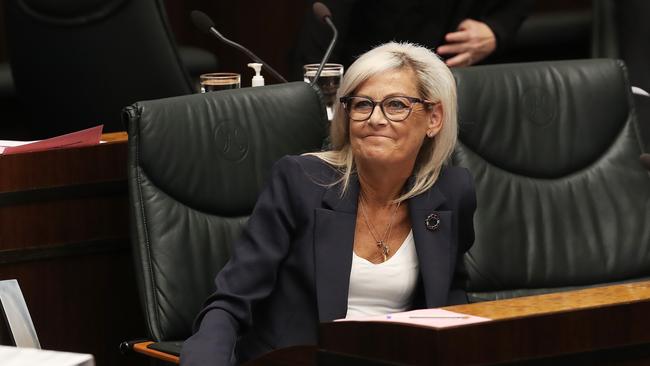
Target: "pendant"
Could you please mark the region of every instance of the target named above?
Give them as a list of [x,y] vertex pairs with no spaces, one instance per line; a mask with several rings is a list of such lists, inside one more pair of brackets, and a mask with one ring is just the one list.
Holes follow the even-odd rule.
[[386,262],[388,258],[390,251],[390,249],[388,245],[387,245],[382,241],[378,241],[377,244],[378,249],[379,249],[383,256],[383,261]]

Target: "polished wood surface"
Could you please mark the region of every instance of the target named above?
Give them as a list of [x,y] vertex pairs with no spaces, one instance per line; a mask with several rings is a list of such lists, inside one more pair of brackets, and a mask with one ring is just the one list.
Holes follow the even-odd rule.
[[121,341],[146,336],[146,330],[135,283],[129,242],[128,203],[126,176],[127,138],[125,133],[103,135],[103,140],[110,141],[95,146],[0,156],[0,279],[18,279],[42,346],[46,349],[94,354],[97,366],[142,364],[141,357],[124,357],[117,349]]
[[528,365],[581,364],[590,365],[650,365],[650,298],[650,282],[640,282],[591,289],[450,307],[444,309],[495,319],[488,322],[440,329],[376,322],[350,322],[326,323],[321,325],[318,365],[335,365],[356,364],[377,365],[387,362],[408,365],[461,365],[514,363]]
[[126,143],[128,139],[128,136],[126,132],[122,131],[120,132],[104,133],[102,136],[101,141],[105,141],[107,143]]
[[555,293],[496,301],[453,306],[442,308],[451,311],[489,318],[494,320],[571,311],[644,301],[650,300],[650,281],[638,282],[618,285],[598,287],[574,291]]
[[134,351],[156,359],[176,364],[180,363],[179,357],[169,354],[148,348],[147,347],[155,342],[150,341],[146,341],[148,342],[143,342],[137,343],[132,346]]

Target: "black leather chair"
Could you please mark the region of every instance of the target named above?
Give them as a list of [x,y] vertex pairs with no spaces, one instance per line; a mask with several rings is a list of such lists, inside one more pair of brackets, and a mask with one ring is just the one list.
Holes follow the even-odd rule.
[[621,61],[599,59],[485,66],[454,70],[459,97],[460,142],[452,162],[470,169],[476,180],[478,206],[475,218],[476,242],[465,259],[469,277],[467,287],[471,301],[496,299],[648,278],[650,273],[650,175],[640,164],[639,156],[647,144],[642,141],[625,67]]
[[[230,248],[251,211],[273,163],[284,155],[319,150],[324,139],[327,122],[325,108],[318,90],[303,81],[255,88],[247,88],[142,102],[125,109],[125,117],[129,125],[129,186],[132,220],[132,241],[138,286],[151,339],[157,342],[183,340],[191,335],[192,323],[207,296],[212,292],[214,277],[229,258]],[[164,350],[173,353],[179,350],[180,343],[163,345]]]
[[69,0],[62,2],[38,0],[8,0],[4,2],[8,45],[16,92],[26,114],[23,118],[32,121],[32,138],[41,138],[103,124],[105,131],[125,130],[119,118],[122,107],[140,100],[153,99],[193,93],[197,90],[184,65],[197,65],[195,72],[216,71],[216,57],[207,52],[190,49],[180,53],[168,25],[163,0]]

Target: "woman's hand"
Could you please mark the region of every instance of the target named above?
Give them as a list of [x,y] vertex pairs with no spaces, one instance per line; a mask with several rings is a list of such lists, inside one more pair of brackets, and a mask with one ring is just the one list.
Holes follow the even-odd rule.
[[465,19],[458,26],[457,31],[448,33],[444,36],[447,43],[437,48],[437,53],[441,55],[455,55],[447,60],[446,63],[449,67],[469,66],[478,62],[490,55],[496,48],[496,37],[488,25],[482,22],[471,19]]

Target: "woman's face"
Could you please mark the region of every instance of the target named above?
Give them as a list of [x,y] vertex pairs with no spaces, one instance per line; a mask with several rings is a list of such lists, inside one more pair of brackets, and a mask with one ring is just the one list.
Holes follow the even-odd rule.
[[[442,109],[439,102],[427,109],[422,103],[415,103],[411,112],[407,118],[400,122],[390,121],[382,112],[380,106],[376,105],[369,119],[365,121],[349,121],[350,141],[355,160],[363,164],[387,164],[397,163],[414,164],[421,146],[427,135],[432,136],[438,133],[442,126]],[[381,101],[388,97],[399,96],[422,98],[418,91],[416,74],[409,68],[388,71],[371,77],[358,87],[353,96],[367,97],[376,102]]]

